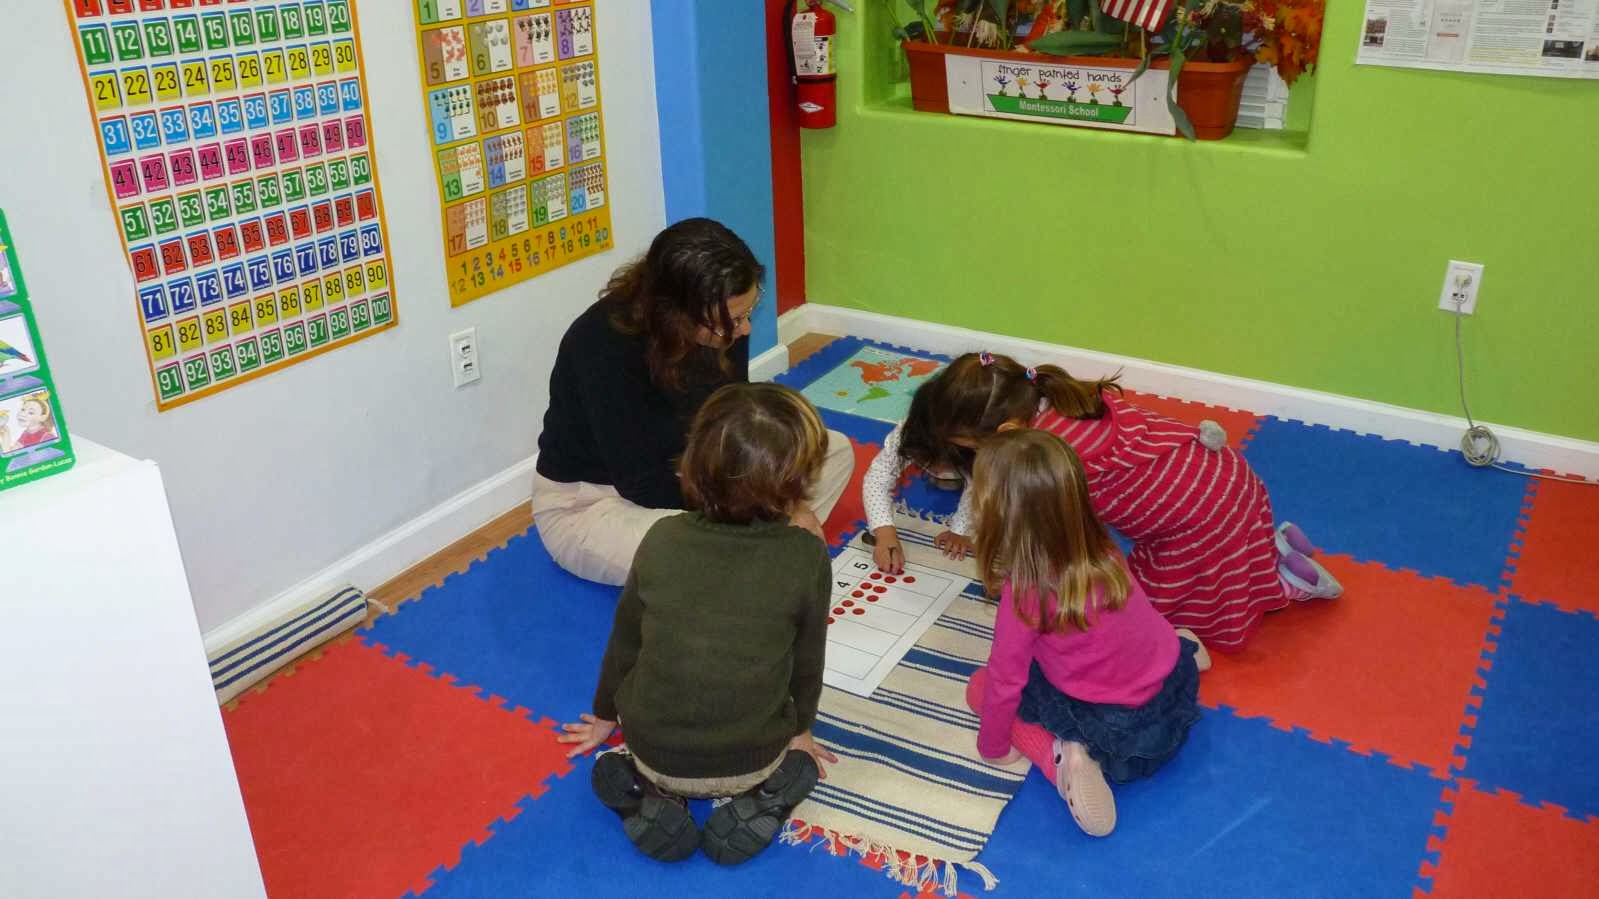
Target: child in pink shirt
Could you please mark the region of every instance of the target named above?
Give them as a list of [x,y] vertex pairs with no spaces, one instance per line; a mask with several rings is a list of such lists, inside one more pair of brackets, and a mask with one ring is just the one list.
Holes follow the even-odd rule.
[[978,750],[986,759],[1010,762],[1025,754],[1054,782],[1077,824],[1089,835],[1105,836],[1115,828],[1115,805],[1107,779],[1120,783],[1151,774],[1178,752],[1197,713],[1198,672],[1210,663],[1203,647],[1190,631],[1176,630],[1155,610],[1088,502],[1085,471],[1074,452],[1056,436],[1039,430],[1013,429],[984,441],[972,466],[978,566],[986,575],[990,592],[1001,595],[989,665],[972,676],[966,697],[980,719]]

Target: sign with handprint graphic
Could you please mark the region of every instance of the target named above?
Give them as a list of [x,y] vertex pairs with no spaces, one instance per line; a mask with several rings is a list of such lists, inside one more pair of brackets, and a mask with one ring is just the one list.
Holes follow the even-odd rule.
[[1057,62],[1030,63],[953,55],[945,56],[950,109],[951,113],[1170,135],[1177,131],[1165,99],[1170,74],[1165,69],[1149,69],[1135,79],[1132,61],[1123,67],[1108,59],[1103,66],[1064,65]]

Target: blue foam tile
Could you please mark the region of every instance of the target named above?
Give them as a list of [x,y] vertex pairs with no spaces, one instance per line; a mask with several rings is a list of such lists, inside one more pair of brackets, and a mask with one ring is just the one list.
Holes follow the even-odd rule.
[[794,366],[776,376],[773,380],[797,390],[802,390],[841,364],[862,347],[868,344],[866,340],[855,337],[842,337],[835,340]]
[[1520,794],[1526,801],[1560,805],[1576,816],[1599,815],[1599,769],[1592,760],[1599,741],[1599,717],[1594,714],[1593,686],[1599,683],[1599,619],[1513,599],[1506,609],[1491,668],[1483,674],[1486,680],[1463,776],[1478,781],[1486,790],[1503,789]]
[[[833,857],[820,847],[775,845],[747,863],[733,867],[717,866],[701,853],[679,863],[659,863],[640,854],[625,837],[619,819],[592,797],[589,785],[590,762],[585,760],[572,775],[551,784],[551,789],[537,800],[525,799],[516,818],[492,824],[493,836],[481,845],[467,844],[454,870],[439,869],[431,875],[435,885],[423,894],[430,899],[530,896],[641,895],[669,897],[879,897],[893,899],[907,889],[851,857]],[[695,803],[697,816],[702,822],[706,814],[705,803]]]
[[1320,547],[1370,561],[1497,590],[1527,493],[1527,479],[1507,472],[1469,467],[1458,451],[1446,451],[1268,417],[1243,452],[1268,487],[1277,519],[1297,522]]
[[1056,790],[1035,771],[1005,811],[980,860],[1002,880],[996,896],[1064,895],[1294,897],[1408,895],[1431,830],[1441,784],[1430,777],[1271,728],[1265,721],[1206,711],[1177,757],[1153,777],[1115,788],[1118,810],[1117,830],[1107,838],[1088,838],[1076,828]]
[[619,590],[583,580],[561,570],[548,555],[534,529],[463,572],[378,620],[363,636],[472,685],[553,719],[568,720],[589,709]]

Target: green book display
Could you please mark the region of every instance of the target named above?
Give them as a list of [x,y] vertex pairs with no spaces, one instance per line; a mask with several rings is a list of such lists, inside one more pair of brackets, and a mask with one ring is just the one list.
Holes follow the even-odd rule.
[[49,371],[16,250],[4,213],[0,210],[0,491],[65,470],[73,464],[74,458],[58,399]]

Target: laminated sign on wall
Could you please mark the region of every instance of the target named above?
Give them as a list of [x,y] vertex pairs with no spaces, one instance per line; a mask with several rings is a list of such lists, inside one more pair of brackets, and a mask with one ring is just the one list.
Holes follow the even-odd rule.
[[1367,0],[1357,62],[1364,64],[1495,74],[1529,75],[1566,78],[1599,79],[1599,3],[1594,0]]
[[443,215],[442,228],[450,302],[454,307],[612,247],[597,58],[594,0],[414,0],[422,85]]
[[167,409],[387,329],[397,322],[386,229],[365,103],[367,93],[353,2],[347,0],[65,0],[120,236],[136,285],[137,309],[159,409]]
[[71,467],[75,459],[32,309],[28,290],[5,216],[0,210],[0,491]]
[[1055,62],[1035,63],[949,54],[945,58],[949,108],[952,113],[1171,135],[1177,130],[1165,100],[1170,73],[1163,69],[1149,69],[1133,80],[1135,62],[1123,67],[1066,65]]

